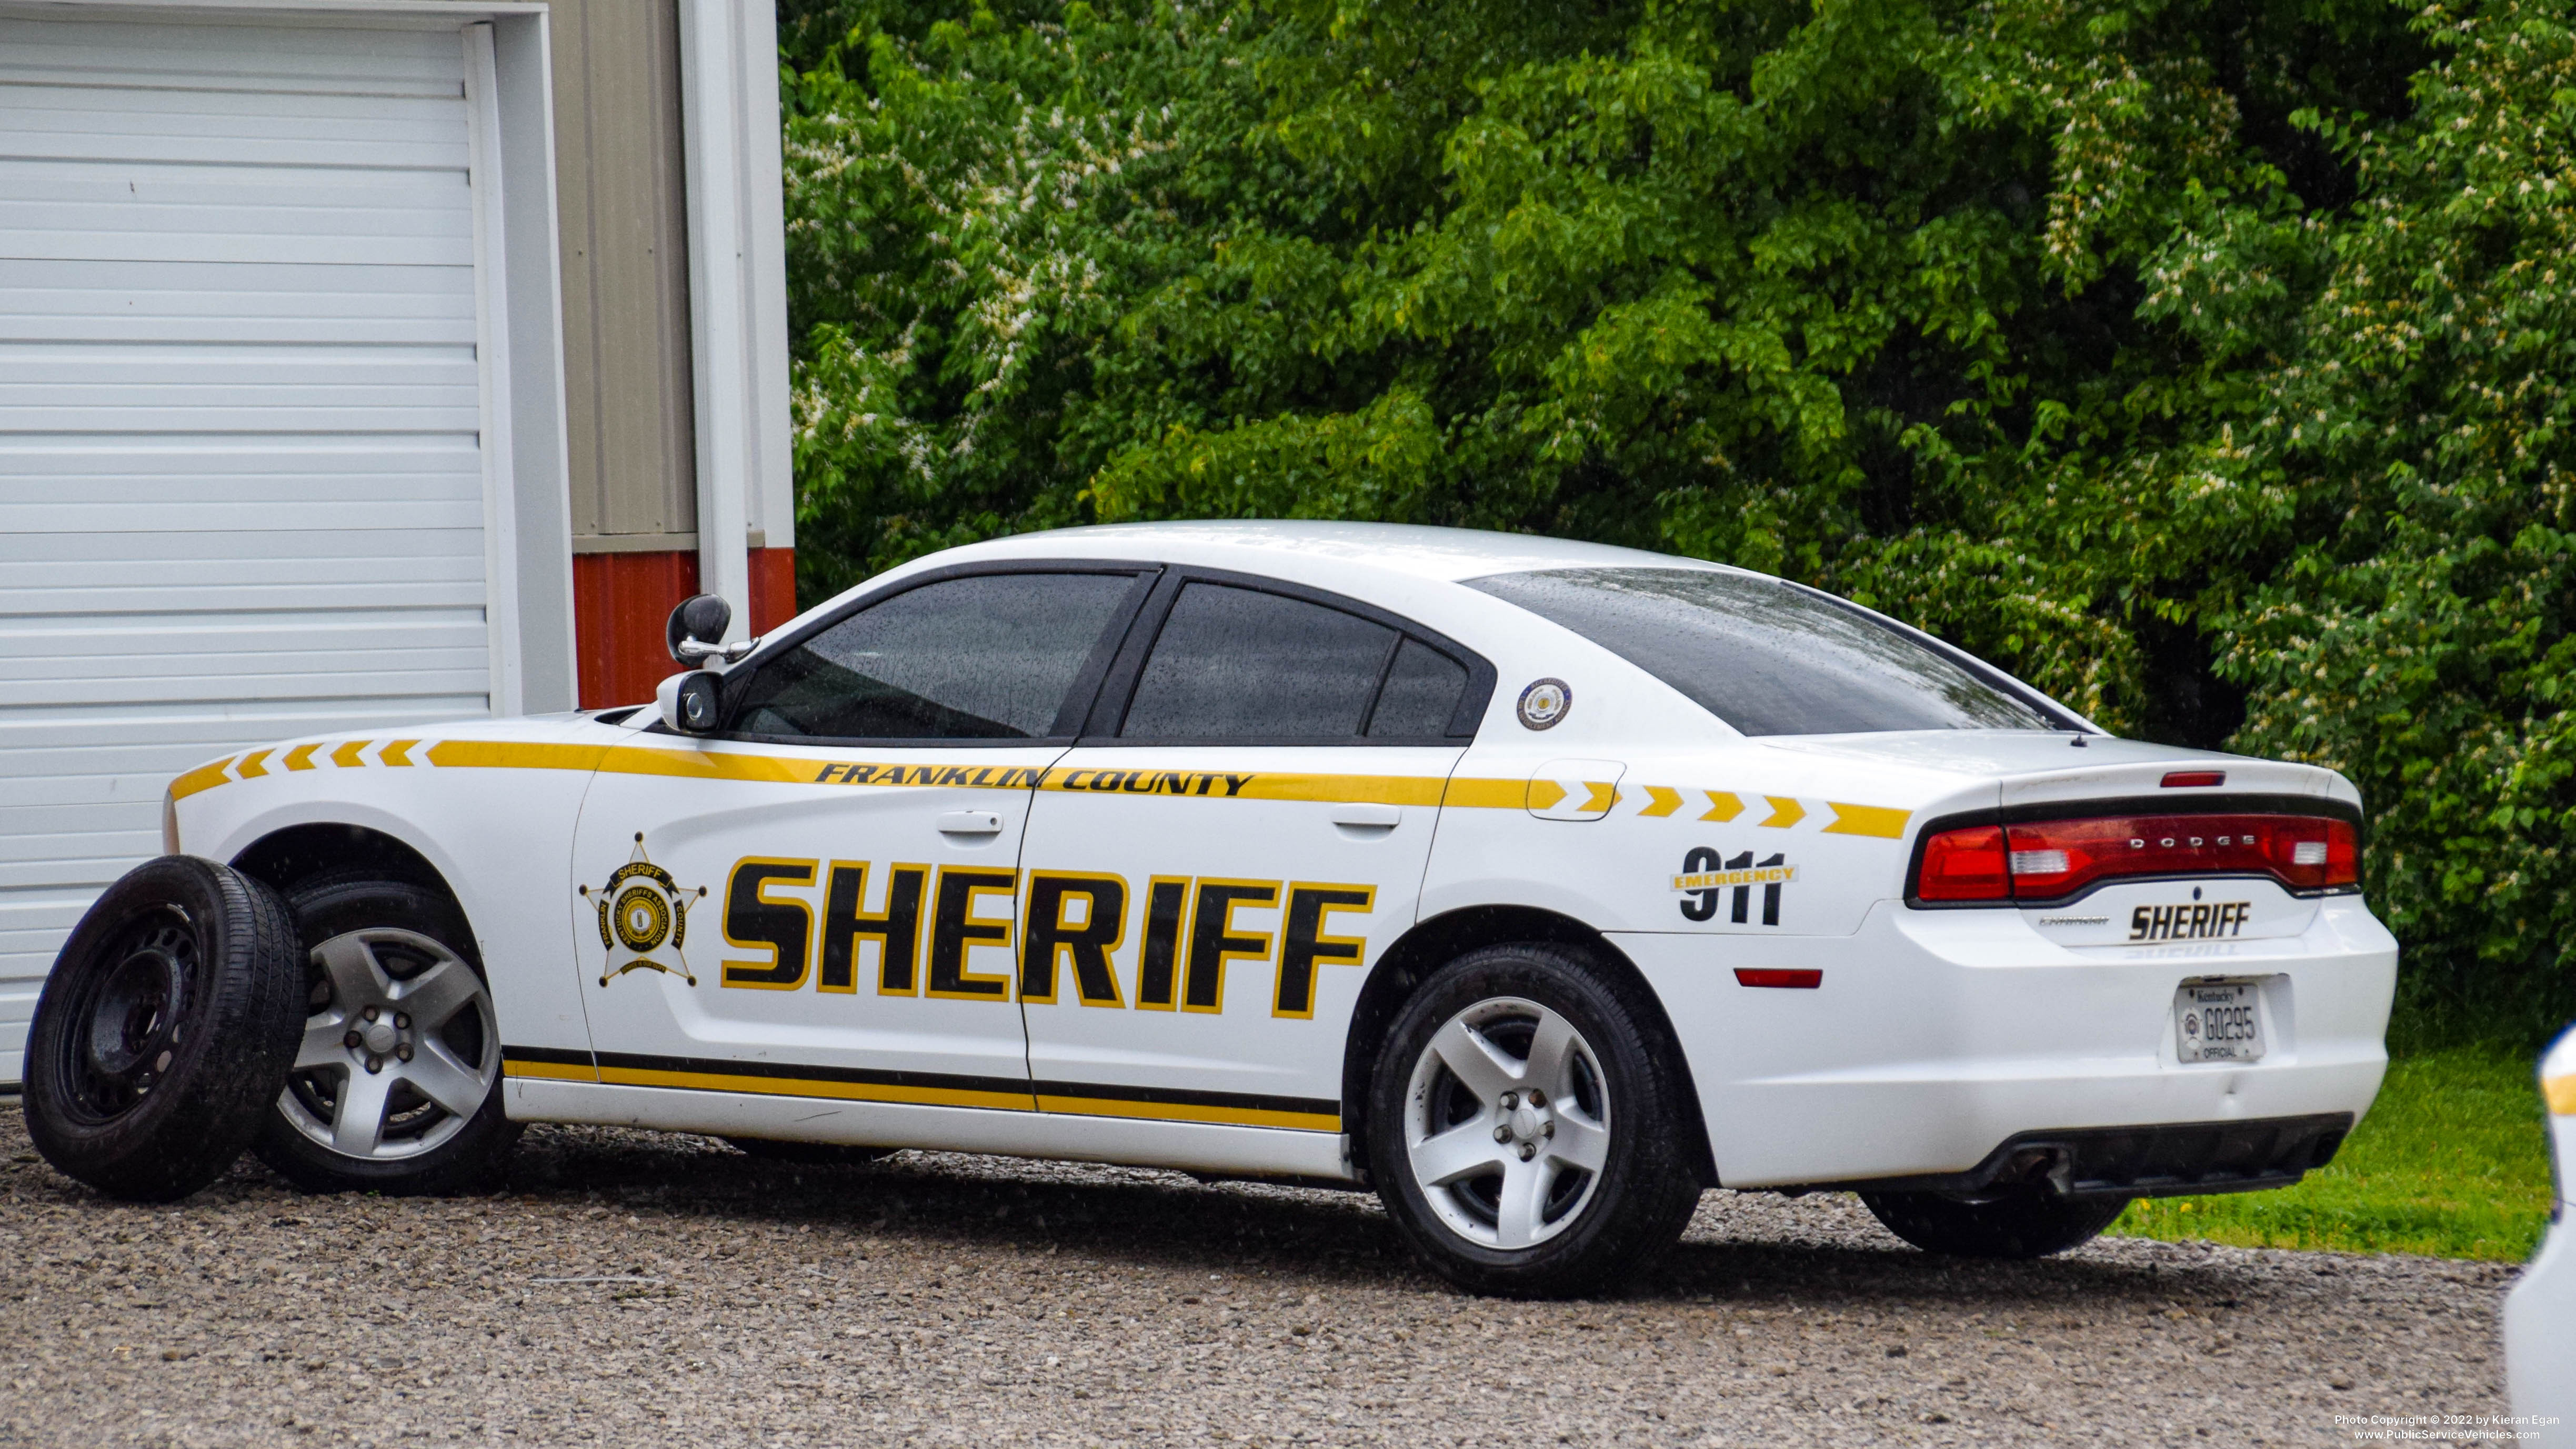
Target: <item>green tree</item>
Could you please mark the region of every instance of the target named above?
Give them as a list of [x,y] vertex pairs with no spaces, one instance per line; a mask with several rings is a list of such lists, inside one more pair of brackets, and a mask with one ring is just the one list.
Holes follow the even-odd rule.
[[2569,862],[2567,484],[2569,0],[2405,9],[2375,0],[1647,0],[1544,7],[1511,0],[1025,3],[1013,10],[791,0],[785,11],[802,583],[810,599],[915,554],[1000,531],[1169,516],[1370,518],[1552,532],[1739,562],[1849,593],[1989,655],[2124,733],[2315,759],[2352,773],[2375,808],[2369,875],[2432,1001],[2572,1002],[2576,863]]
[[2416,79],[2413,120],[2395,128],[2332,114],[2302,118],[2336,145],[2361,178],[2360,201],[2326,230],[2333,268],[2300,317],[2294,357],[2261,377],[2250,427],[2179,453],[2192,468],[2285,498],[2295,547],[2249,597],[2217,619],[2224,670],[2249,688],[2240,749],[2326,763],[2355,778],[2375,807],[2372,883],[2377,906],[2410,947],[2409,979],[2418,1004],[2468,1003],[2543,1030],[2566,1020],[2576,969],[2576,717],[2576,422],[2568,390],[2576,371],[2576,49],[2564,5],[2510,1],[2472,9],[2431,6],[2417,20],[2440,54]]

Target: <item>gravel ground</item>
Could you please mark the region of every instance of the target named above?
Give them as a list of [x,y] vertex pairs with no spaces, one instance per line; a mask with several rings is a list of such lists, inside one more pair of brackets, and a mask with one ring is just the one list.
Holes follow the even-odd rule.
[[1946,1263],[1903,1247],[1850,1198],[1709,1194],[1685,1243],[1636,1291],[1616,1301],[1538,1304],[1466,1299],[1413,1267],[1372,1197],[1192,1180],[1178,1174],[907,1152],[868,1168],[796,1168],[755,1162],[707,1139],[596,1129],[532,1128],[502,1196],[443,1200],[300,1197],[249,1159],[211,1190],[175,1207],[113,1206],[54,1174],[31,1152],[15,1110],[0,1112],[0,1443],[55,1445],[393,1444],[404,1441],[659,1444],[1459,1444],[2350,1443],[2337,1414],[2504,1413],[2495,1315],[2511,1271],[2494,1265],[2107,1241],[2038,1265]]

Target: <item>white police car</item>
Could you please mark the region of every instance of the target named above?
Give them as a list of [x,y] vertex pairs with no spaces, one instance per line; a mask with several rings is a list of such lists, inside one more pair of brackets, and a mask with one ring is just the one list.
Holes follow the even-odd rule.
[[2564,1033],[2540,1062],[2539,1083],[2548,1117],[2554,1174],[2552,1225],[2541,1246],[2508,1297],[2504,1314],[2504,1333],[2511,1406],[2545,1449],[2576,1445],[2576,1235],[2568,1214],[2576,1189],[2570,1175],[2576,1172],[2576,1028]]
[[2084,1242],[2136,1195],[2279,1187],[2328,1160],[2378,1088],[2397,950],[2357,893],[2358,793],[2329,770],[2122,741],[1978,660],[1862,608],[1771,577],[1648,553],[1518,536],[1366,525],[1214,523],[1074,529],[979,543],[892,570],[746,647],[721,648],[723,605],[698,599],[674,615],[674,655],[718,664],[667,681],[658,707],[291,741],[207,764],[173,783],[167,851],[108,892],[68,943],[38,1011],[27,1070],[31,1129],[53,1163],[111,1193],[174,1197],[207,1181],[245,1144],[307,1187],[436,1190],[474,1182],[523,1121],[609,1123],[724,1135],[762,1151],[936,1147],[1372,1186],[1434,1267],[1479,1290],[1560,1293],[1608,1281],[1675,1236],[1702,1188],[1855,1188],[1895,1232],[1931,1250],[2017,1257]]

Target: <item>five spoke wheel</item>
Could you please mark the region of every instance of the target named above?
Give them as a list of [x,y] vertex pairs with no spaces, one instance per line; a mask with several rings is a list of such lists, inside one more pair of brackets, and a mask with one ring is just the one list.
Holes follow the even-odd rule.
[[488,990],[470,964],[429,935],[392,927],[368,927],[331,936],[311,952],[321,975],[292,1075],[279,1104],[282,1113],[302,1134],[340,1156],[369,1160],[399,1159],[433,1151],[459,1132],[484,1104],[500,1071],[499,1040]]
[[1534,1000],[1495,996],[1453,1014],[1420,1052],[1410,1083],[1404,1141],[1415,1182],[1446,1225],[1472,1242],[1505,1250],[1525,1248],[1557,1235],[1581,1214],[1609,1157],[1610,1103],[1601,1066],[1583,1036],[1565,1017]]
[[1687,1130],[1694,1117],[1669,1036],[1646,995],[1608,956],[1552,941],[1486,946],[1456,957],[1422,979],[1392,1021],[1371,1077],[1364,1131],[1372,1179],[1398,1228],[1434,1270],[1472,1291],[1543,1297],[1615,1287],[1679,1234],[1700,1193]]

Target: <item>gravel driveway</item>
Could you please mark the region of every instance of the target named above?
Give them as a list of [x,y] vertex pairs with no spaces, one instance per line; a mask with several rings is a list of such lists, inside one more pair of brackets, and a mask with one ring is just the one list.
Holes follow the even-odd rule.
[[30,1150],[15,1110],[0,1110],[0,1444],[392,1444],[404,1441],[657,1444],[1347,1443],[1400,1444],[2351,1443],[2336,1414],[2504,1412],[2495,1315],[2511,1270],[2491,1265],[2107,1241],[2038,1265],[1953,1264],[1903,1247],[1849,1198],[1709,1194],[1686,1242],[1643,1287],[1615,1302],[1528,1304],[1463,1298],[1415,1268],[1369,1196],[1197,1182],[1177,1174],[909,1153],[865,1169],[758,1164],[711,1140],[596,1129],[532,1128],[504,1196],[448,1200],[300,1197],[248,1159],[222,1184],[176,1207],[110,1206],[52,1173]]

